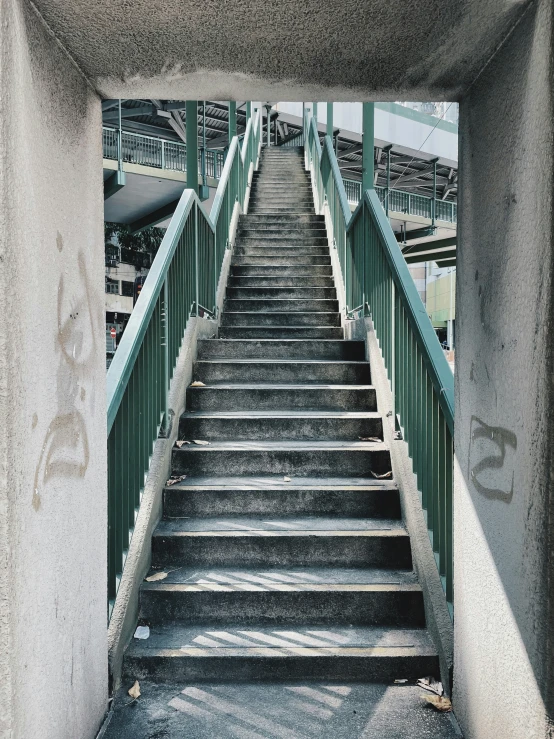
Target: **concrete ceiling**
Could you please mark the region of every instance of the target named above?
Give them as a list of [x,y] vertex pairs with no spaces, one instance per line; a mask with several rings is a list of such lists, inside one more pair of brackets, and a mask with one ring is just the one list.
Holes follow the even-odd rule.
[[96,88],[104,97],[123,98],[295,100],[456,100],[463,94],[533,0],[318,0],[93,0],[34,0],[48,25]]

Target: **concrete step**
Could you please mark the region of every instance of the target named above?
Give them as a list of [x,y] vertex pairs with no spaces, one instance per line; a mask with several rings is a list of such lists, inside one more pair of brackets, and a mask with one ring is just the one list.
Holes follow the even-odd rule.
[[226,298],[230,300],[233,299],[241,300],[252,299],[260,300],[271,299],[301,299],[305,300],[312,299],[326,299],[337,300],[336,288],[332,287],[300,287],[296,288],[292,287],[227,287],[226,292]]
[[281,242],[273,241],[264,242],[263,240],[242,240],[234,247],[234,256],[242,256],[265,257],[268,253],[271,255],[276,255],[281,258],[291,256],[297,257],[304,256],[311,258],[321,256],[326,257],[330,256],[329,246],[325,244],[320,245],[304,244],[299,243],[295,245],[285,239]]
[[313,276],[308,275],[302,276],[285,276],[281,277],[277,276],[236,276],[230,275],[228,282],[228,287],[328,287],[335,287],[333,276],[321,276],[317,275]]
[[[308,266],[312,267],[323,266],[331,266],[331,256],[310,256],[306,255],[294,256],[285,256],[278,253],[277,249],[273,250],[267,249],[268,253],[260,256],[240,255],[233,254],[231,263],[233,267],[242,265],[247,266],[265,266],[263,265],[288,267],[299,266]],[[308,274],[311,272],[307,271],[304,273]]]
[[152,535],[152,565],[153,569],[188,566],[227,567],[277,567],[281,568],[314,566],[321,567],[355,567],[412,570],[412,563],[409,536],[399,521],[384,519],[360,519],[313,517],[309,518],[227,517],[220,516],[214,518],[161,520]]
[[298,359],[309,360],[307,359],[341,361],[365,361],[365,342],[344,340],[340,341],[270,340],[232,340],[202,339],[197,342],[197,359],[284,359],[288,361]]
[[262,313],[256,312],[233,312],[225,311],[221,317],[221,326],[225,327],[230,326],[239,326],[243,327],[250,326],[275,326],[282,327],[286,326],[339,327],[341,326],[341,314],[338,312],[295,312],[291,311],[281,312]]
[[252,214],[243,214],[239,216],[239,226],[246,225],[249,227],[268,226],[272,228],[285,224],[292,228],[317,226],[319,228],[325,228],[325,219],[323,215],[309,214],[295,214],[285,213],[281,215],[275,214]]
[[339,340],[344,338],[344,332],[342,328],[325,326],[321,327],[313,326],[287,326],[226,326],[220,327],[218,334],[219,338],[224,339],[297,339],[301,338],[310,339]]
[[308,182],[300,183],[294,180],[284,179],[282,183],[258,180],[253,182],[251,190],[251,196],[255,194],[264,194],[271,197],[279,198],[282,196],[287,197],[292,194],[302,195],[313,198],[313,192],[311,186]]
[[[429,636],[424,629],[399,629],[371,626],[334,627],[330,633],[316,624],[297,626],[293,629],[255,625],[243,630],[240,625],[227,625],[225,629],[215,631],[208,626],[173,625],[152,627],[148,641],[133,640],[124,660],[124,677],[129,681],[151,679],[158,682],[208,680],[236,682],[277,680],[370,681],[392,681],[399,675],[415,680],[423,675],[438,675],[438,656]],[[296,733],[282,731],[266,733],[263,736],[300,736]],[[268,721],[268,726],[275,726],[274,721]]]
[[[199,360],[194,363],[193,376],[196,380],[209,384],[246,382],[268,384],[301,384],[362,385],[371,383],[369,363],[361,361],[324,361],[266,360],[262,361],[238,359],[228,359],[226,360]],[[375,435],[360,433],[360,437]]]
[[195,475],[259,475],[270,474],[300,477],[312,476],[347,475],[357,477],[367,477],[391,473],[390,451],[385,444],[359,441],[235,441],[213,441],[207,446],[187,445],[172,450],[172,473],[178,475],[186,474]]
[[265,299],[253,299],[225,299],[224,304],[224,310],[235,311],[245,311],[249,312],[253,311],[268,312],[276,311],[280,312],[290,310],[302,312],[339,312],[338,300],[330,299],[301,299],[297,298],[293,299],[273,299],[269,298]]
[[313,235],[309,235],[299,238],[276,234],[266,235],[262,232],[257,234],[249,232],[250,235],[244,236],[238,236],[235,242],[237,246],[274,246],[306,247],[329,246],[327,237],[325,234],[321,236]]
[[297,204],[289,206],[284,205],[280,207],[270,205],[254,203],[251,207],[249,204],[249,212],[256,214],[272,215],[273,214],[278,215],[284,213],[288,214],[292,213],[296,213],[300,215],[315,213],[314,205],[310,206],[302,204]]
[[425,624],[425,618],[422,592],[413,572],[402,570],[395,571],[392,577],[390,570],[309,567],[295,570],[217,567],[196,569],[184,568],[170,573],[162,582],[144,583],[141,588],[140,605],[140,617],[149,623],[151,627],[168,622],[225,626],[230,623],[243,626],[302,626],[307,623],[332,626],[365,625],[410,628],[422,628]]
[[210,682],[162,683],[142,679],[140,685],[141,697],[130,710],[126,708],[130,700],[127,691],[133,681],[132,675],[116,695],[111,720],[103,739],[134,739],[184,737],[196,739],[261,739],[267,737],[334,739],[459,739],[461,735],[451,713],[432,711],[421,699],[421,689],[414,683],[394,684],[392,679],[387,682],[353,683],[347,680],[340,683],[323,684],[319,681],[274,681]]
[[378,518],[401,519],[401,512],[398,488],[393,481],[347,477],[292,478],[289,482],[278,476],[252,477],[245,476],[229,477],[198,477],[188,476],[185,480],[164,490],[164,515],[169,518],[188,517],[205,517],[225,515],[284,516],[336,516],[360,518]]
[[232,277],[303,277],[305,276],[332,277],[332,268],[330,264],[321,265],[299,264],[292,265],[288,264],[265,264],[259,263],[254,265],[244,264],[232,264],[230,272]]
[[358,410],[377,411],[375,389],[367,385],[343,385],[339,386],[325,385],[303,385],[249,384],[245,377],[245,382],[238,384],[225,384],[203,387],[188,387],[187,392],[187,409],[198,411],[229,411],[301,409],[341,411],[347,408],[352,411]]
[[241,226],[237,231],[237,238],[250,237],[256,237],[269,238],[274,237],[294,239],[303,239],[307,237],[318,237],[327,238],[327,233],[325,228],[318,228],[308,224],[304,227],[294,228],[287,228],[285,223],[281,228],[277,227],[245,226]]
[[243,411],[232,413],[219,412],[194,413],[186,412],[181,415],[179,423],[179,438],[187,440],[199,439],[212,441],[225,440],[257,440],[261,441],[298,440],[345,440],[356,441],[361,437],[383,438],[382,418],[379,413],[359,412],[341,412],[329,413],[302,411],[263,412],[259,411]]
[[313,199],[311,195],[304,195],[293,191],[286,195],[276,195],[252,192],[249,204],[249,208],[252,206],[259,208],[267,206],[271,209],[276,208],[281,209],[291,207],[296,209],[300,206],[304,206],[308,209],[313,206]]

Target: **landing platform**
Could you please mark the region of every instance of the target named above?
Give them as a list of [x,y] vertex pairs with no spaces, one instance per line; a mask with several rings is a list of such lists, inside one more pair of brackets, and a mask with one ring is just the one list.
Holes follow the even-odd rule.
[[140,682],[141,697],[133,704],[126,692],[131,685],[125,685],[116,697],[110,722],[100,739],[216,739],[461,739],[452,714],[439,714],[419,697],[424,691],[413,684],[398,685],[392,684],[321,683],[211,684],[156,685],[148,682]]

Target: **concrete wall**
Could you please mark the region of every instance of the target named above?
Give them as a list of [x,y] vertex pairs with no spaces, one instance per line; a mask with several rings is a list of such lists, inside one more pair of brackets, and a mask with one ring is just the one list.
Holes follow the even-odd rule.
[[553,205],[553,24],[551,0],[537,0],[462,100],[460,117],[461,155],[460,213],[457,272],[456,434],[455,509],[455,646],[454,707],[467,739],[534,739],[552,735],[553,647],[552,532],[553,467],[552,463],[553,389]]
[[101,722],[107,700],[106,575],[106,440],[104,282],[101,122],[100,101],[28,3],[17,0],[2,0],[0,14],[0,420],[0,736],[15,739],[93,739]]

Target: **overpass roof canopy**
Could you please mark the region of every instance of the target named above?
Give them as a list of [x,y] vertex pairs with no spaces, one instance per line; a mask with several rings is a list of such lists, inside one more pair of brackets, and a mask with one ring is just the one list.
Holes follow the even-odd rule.
[[204,0],[137,0],[118,2],[111,0],[35,0],[35,4],[49,28],[102,97],[117,98],[201,99],[205,98],[305,100],[459,100],[533,0],[391,0],[367,0],[346,5],[343,0],[270,0],[246,2],[224,0],[208,3]]

